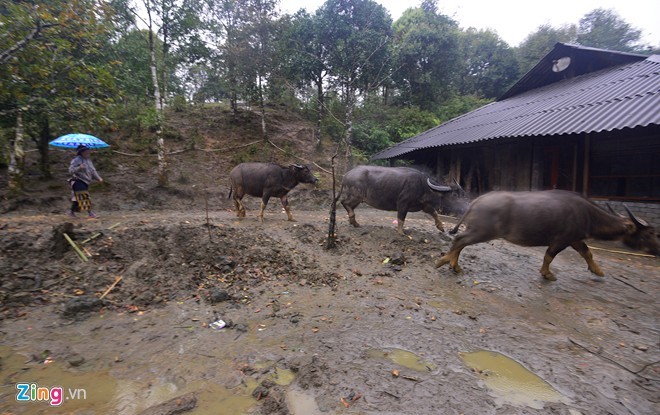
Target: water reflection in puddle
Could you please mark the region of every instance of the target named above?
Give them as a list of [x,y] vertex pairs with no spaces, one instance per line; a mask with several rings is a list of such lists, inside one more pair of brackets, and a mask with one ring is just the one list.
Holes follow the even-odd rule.
[[316,402],[315,397],[295,387],[292,387],[287,391],[286,398],[287,405],[292,415],[323,415]]
[[386,359],[400,366],[417,371],[422,372],[431,371],[436,369],[436,365],[432,363],[424,361],[420,356],[408,351],[400,349],[393,348],[391,349],[369,349],[367,352],[367,356],[371,358],[382,359]]
[[466,365],[475,371],[494,394],[498,405],[505,403],[520,406],[528,406],[535,409],[542,409],[545,402],[562,402],[567,403],[569,399],[565,398],[547,382],[511,358],[496,352],[482,350],[470,353],[459,353]]
[[[190,392],[195,392],[197,399],[197,406],[187,413],[194,415],[236,415],[249,413],[256,404],[256,400],[251,395],[255,388],[265,379],[269,379],[279,385],[284,386],[291,384],[295,377],[292,371],[275,366],[272,372],[258,379],[246,375],[240,386],[230,390],[223,385],[210,381],[178,382],[174,383],[165,380],[146,382],[116,378],[110,375],[107,369],[71,368],[67,362],[57,361],[46,364],[30,361],[26,356],[16,352],[10,348],[0,346],[0,413],[8,413],[20,415],[39,415],[53,413],[65,413],[75,415],[102,414],[133,415],[145,409]],[[60,406],[49,406],[50,399],[30,402],[18,402],[16,398],[18,391],[16,387],[18,383],[34,384],[38,387],[47,388],[62,387],[62,400]],[[75,399],[71,394],[77,391],[79,398]],[[264,367],[272,366],[273,362],[266,362]],[[304,414],[312,412],[299,412]]]

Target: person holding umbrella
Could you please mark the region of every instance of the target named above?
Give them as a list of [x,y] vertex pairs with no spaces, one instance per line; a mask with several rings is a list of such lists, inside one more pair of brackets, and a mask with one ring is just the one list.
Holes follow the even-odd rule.
[[69,173],[71,177],[69,180],[72,190],[72,204],[68,215],[75,217],[76,211],[88,211],[88,218],[97,218],[96,214],[91,210],[91,202],[88,191],[89,186],[93,179],[103,182],[103,178],[97,172],[90,157],[91,153],[91,149],[82,143],[76,147],[77,155],[71,162],[69,168]]
[[91,209],[91,202],[88,191],[89,185],[94,179],[104,182],[96,170],[90,158],[91,153],[90,149],[96,149],[109,147],[109,145],[102,140],[92,135],[79,133],[73,133],[64,135],[50,142],[49,145],[60,148],[76,150],[77,156],[71,161],[69,169],[70,178],[68,180],[72,190],[72,204],[68,214],[73,217],[77,211],[87,211],[90,218],[96,218],[95,214]]

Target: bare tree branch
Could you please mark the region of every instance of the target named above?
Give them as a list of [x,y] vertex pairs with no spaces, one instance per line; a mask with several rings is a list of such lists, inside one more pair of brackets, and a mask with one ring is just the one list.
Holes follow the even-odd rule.
[[57,23],[41,24],[41,22],[37,20],[36,27],[32,31],[21,40],[11,47],[0,54],[0,64],[4,64],[17,52],[21,49],[25,47],[30,41],[36,38],[40,35],[42,30],[48,28],[59,25]]

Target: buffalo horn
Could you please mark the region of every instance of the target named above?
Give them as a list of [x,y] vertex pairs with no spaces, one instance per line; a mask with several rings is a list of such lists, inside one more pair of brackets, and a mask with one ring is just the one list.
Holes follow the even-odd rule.
[[305,167],[299,164],[293,164],[291,165],[297,169],[302,169]]
[[456,185],[461,192],[465,192],[464,191],[457,180],[455,179],[457,178],[453,178],[453,180]]
[[629,208],[624,204],[623,203],[624,208],[625,208],[629,215],[631,220],[635,223],[636,226],[641,228],[645,228],[649,226],[647,222],[641,219],[637,218]]
[[615,211],[614,210],[609,203],[606,203],[606,205],[608,209],[613,215],[617,216],[621,216],[623,215],[619,214]]
[[451,187],[447,186],[441,186],[432,184],[430,178],[427,178],[427,183],[430,188],[435,191],[442,192],[448,192],[452,190]]

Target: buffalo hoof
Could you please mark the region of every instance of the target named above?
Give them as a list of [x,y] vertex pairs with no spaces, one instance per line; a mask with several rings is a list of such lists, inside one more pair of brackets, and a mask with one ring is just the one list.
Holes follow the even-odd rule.
[[597,267],[593,269],[589,269],[592,273],[600,277],[604,277],[605,275],[603,271],[599,268]]
[[556,281],[557,279],[551,272],[547,272],[549,273],[542,274],[544,279],[548,280],[549,281]]

